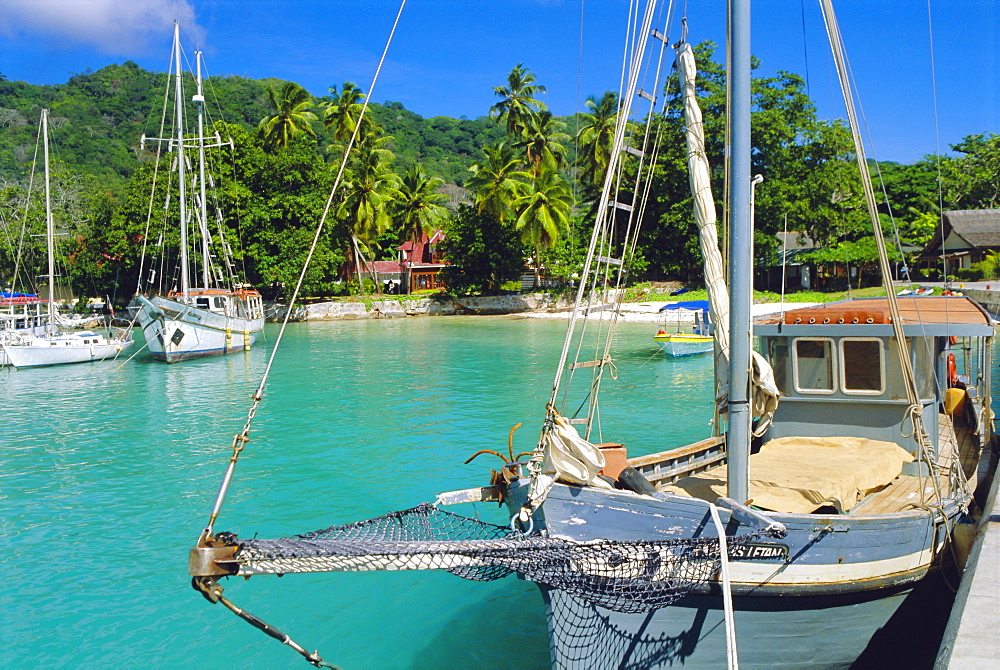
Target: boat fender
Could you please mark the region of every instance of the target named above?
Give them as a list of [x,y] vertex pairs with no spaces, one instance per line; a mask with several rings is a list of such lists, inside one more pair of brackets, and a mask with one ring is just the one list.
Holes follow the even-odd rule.
[[622,488],[619,481],[611,477],[598,473],[597,477],[603,480],[609,484],[614,488]]
[[645,495],[651,495],[657,492],[655,488],[639,471],[632,467],[625,467],[618,476],[618,481],[624,489]]
[[954,386],[958,383],[956,360],[953,353],[949,353],[947,358],[948,380],[950,386]]

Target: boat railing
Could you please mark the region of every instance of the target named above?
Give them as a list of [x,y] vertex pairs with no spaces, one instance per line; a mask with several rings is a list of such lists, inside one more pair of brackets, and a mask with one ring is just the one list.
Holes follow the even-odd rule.
[[717,435],[683,447],[629,459],[628,464],[640,472],[654,486],[672,483],[681,478],[702,472],[718,465],[726,459],[726,444],[724,435]]

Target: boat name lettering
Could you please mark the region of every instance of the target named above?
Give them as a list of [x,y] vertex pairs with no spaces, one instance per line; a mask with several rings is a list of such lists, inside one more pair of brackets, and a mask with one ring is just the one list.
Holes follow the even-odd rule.
[[789,553],[788,546],[782,544],[760,543],[748,542],[750,543],[730,545],[728,549],[729,558],[739,560],[748,560],[761,559],[765,560],[778,559],[787,560]]

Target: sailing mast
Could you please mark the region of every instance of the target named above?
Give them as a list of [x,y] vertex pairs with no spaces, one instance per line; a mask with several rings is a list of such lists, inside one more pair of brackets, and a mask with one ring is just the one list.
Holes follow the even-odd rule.
[[731,218],[729,278],[730,284],[730,339],[727,457],[728,496],[741,504],[749,500],[749,461],[751,421],[749,398],[751,334],[750,308],[752,297],[751,259],[753,236],[751,217],[750,130],[750,0],[731,0],[729,22],[731,34],[729,43],[730,55],[729,91],[731,101],[731,131],[729,199]]
[[181,292],[185,303],[189,294],[189,278],[187,236],[186,203],[186,183],[184,147],[182,74],[179,29],[178,21],[174,21],[174,55],[176,71],[175,86],[177,147],[178,151],[178,173],[180,237],[181,277]]
[[210,261],[207,216],[205,161],[205,139],[203,129],[203,117],[204,97],[202,89],[202,51],[198,50],[195,52],[196,58],[196,73],[197,91],[192,100],[196,103],[197,115],[199,163],[200,205],[198,212],[202,244],[203,264],[202,262],[203,285],[206,289],[210,287],[209,261]]
[[53,333],[57,330],[55,320],[55,302],[54,279],[55,274],[54,261],[54,226],[51,207],[49,152],[47,129],[48,110],[44,107],[41,111],[42,134],[43,140],[44,172],[45,206],[46,224],[46,240],[48,261],[47,265],[48,275],[48,322],[49,330]]

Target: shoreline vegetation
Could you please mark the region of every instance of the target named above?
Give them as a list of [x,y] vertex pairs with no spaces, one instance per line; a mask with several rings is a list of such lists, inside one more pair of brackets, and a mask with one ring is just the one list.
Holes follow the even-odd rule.
[[[345,298],[337,300],[311,300],[295,307],[290,321],[311,321],[398,318],[410,316],[451,316],[455,315],[492,316],[516,316],[524,318],[569,318],[574,297],[572,293],[519,293],[496,296],[454,296],[440,292],[427,295],[392,295]],[[678,295],[670,295],[670,290],[647,286],[624,289],[619,319],[626,322],[659,323],[666,318],[658,312],[662,306],[675,302],[707,299],[704,289],[687,291]],[[884,289],[875,287],[849,291],[825,292],[806,291],[786,294],[783,301],[781,295],[768,292],[754,291],[755,314],[760,315],[790,308],[840,300],[850,297],[874,297],[886,295]],[[269,321],[282,321],[287,308],[283,303],[268,303],[267,317]],[[669,316],[670,322],[693,322],[692,313],[674,311]]]
[[[318,99],[294,82],[211,76],[207,81],[218,114],[208,131],[226,141],[213,165],[219,233],[207,254],[221,258],[223,238],[243,241],[234,251],[241,279],[275,301],[288,300],[315,238],[315,254],[301,285],[305,294],[333,301],[351,296],[365,304],[381,278],[376,270],[366,279],[356,271],[373,263],[402,261],[400,252],[444,231],[428,262],[443,264],[440,279],[454,294],[496,294],[518,287],[526,274],[534,275],[533,286],[570,285],[581,269],[622,106],[614,90],[591,92],[579,114],[558,118],[545,106],[546,87],[524,63],[517,63],[493,90],[495,103],[475,119],[423,118],[394,101],[376,102],[354,83],[334,84]],[[0,252],[4,288],[37,293],[47,254],[41,235],[45,224],[39,180],[31,178],[40,110],[51,110],[51,142],[57,148],[51,185],[60,239],[55,251],[62,281],[74,295],[102,298],[121,308],[136,291],[149,294],[170,289],[178,265],[167,250],[181,242],[173,222],[180,216],[176,181],[161,177],[173,167],[173,155],[144,149],[141,137],[158,136],[167,76],[129,62],[71,76],[64,85],[38,86],[0,76],[0,217],[20,224],[23,246]],[[776,266],[787,251],[815,267],[812,285],[831,289],[877,282],[877,262],[849,131],[840,120],[819,118],[803,76],[756,77],[754,173],[768,176],[755,192],[755,254],[760,268]],[[910,261],[935,235],[942,211],[997,208],[994,165],[1000,155],[1000,136],[985,131],[950,145],[956,156],[929,156],[910,165],[879,161],[882,227],[901,241],[892,260],[911,266],[917,281],[969,281],[996,276],[1000,256],[953,278]],[[678,87],[670,87],[661,112],[631,126],[630,135],[658,137],[650,199],[637,224],[634,256],[623,269],[629,279],[700,283],[702,270],[689,184]],[[722,192],[725,148],[724,60],[713,43],[695,45],[706,145],[717,194]],[[633,158],[625,158],[627,175],[643,167]],[[786,249],[777,234],[794,236],[794,249]],[[323,235],[315,236],[318,221],[325,217]],[[192,76],[180,79],[191,90]]]

